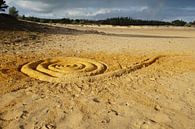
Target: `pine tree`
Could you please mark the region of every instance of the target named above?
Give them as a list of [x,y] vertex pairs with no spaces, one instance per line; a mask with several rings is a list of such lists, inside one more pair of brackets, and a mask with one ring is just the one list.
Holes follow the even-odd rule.
[[7,3],[3,0],[0,0],[0,11],[6,11],[4,10],[8,8],[9,7],[5,4]]

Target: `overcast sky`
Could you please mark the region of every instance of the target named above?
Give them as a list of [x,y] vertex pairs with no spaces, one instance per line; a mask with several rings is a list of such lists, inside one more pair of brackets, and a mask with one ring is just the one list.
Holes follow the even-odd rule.
[[144,19],[163,20],[168,20],[181,19],[189,21],[195,20],[195,0],[5,0],[9,6],[15,6],[19,10],[20,14],[28,16],[34,16],[46,18],[62,18],[64,17],[69,18],[98,19],[103,19],[111,17],[126,16],[134,18]]

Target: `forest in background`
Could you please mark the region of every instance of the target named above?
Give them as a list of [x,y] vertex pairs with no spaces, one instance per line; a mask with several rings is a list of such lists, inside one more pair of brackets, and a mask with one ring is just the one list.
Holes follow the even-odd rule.
[[118,17],[110,18],[103,20],[96,20],[78,19],[71,19],[67,18],[55,19],[48,19],[44,18],[30,17],[20,16],[17,18],[24,20],[37,22],[46,23],[53,23],[70,24],[75,24],[92,25],[105,25],[122,26],[128,26],[133,25],[140,26],[144,25],[157,26],[171,26],[169,25],[176,26],[193,26],[195,25],[195,21],[191,22],[188,23],[188,22],[181,20],[175,20],[170,22],[166,21],[150,20],[134,19],[130,17]]

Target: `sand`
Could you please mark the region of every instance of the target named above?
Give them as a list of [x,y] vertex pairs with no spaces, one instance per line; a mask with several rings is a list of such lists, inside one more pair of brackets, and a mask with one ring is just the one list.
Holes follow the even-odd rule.
[[55,24],[53,29],[43,33],[37,32],[15,31],[0,31],[0,61],[0,128],[5,129],[92,129],[96,128],[105,129],[194,129],[195,125],[195,28],[175,27],[133,27],[94,26],[86,25],[82,26],[76,25],[65,25]]

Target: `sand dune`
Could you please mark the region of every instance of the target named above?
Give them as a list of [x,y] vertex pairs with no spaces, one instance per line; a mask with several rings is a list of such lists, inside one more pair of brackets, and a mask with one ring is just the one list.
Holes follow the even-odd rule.
[[195,38],[195,28],[161,27],[122,27],[100,26],[90,26],[62,25],[58,24],[50,26],[43,31],[35,32],[22,30],[6,31],[0,31],[0,61],[0,128],[5,129],[90,129],[96,128],[115,129],[194,129],[195,125]]

